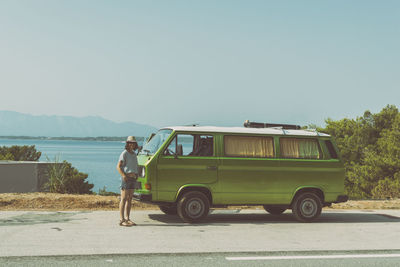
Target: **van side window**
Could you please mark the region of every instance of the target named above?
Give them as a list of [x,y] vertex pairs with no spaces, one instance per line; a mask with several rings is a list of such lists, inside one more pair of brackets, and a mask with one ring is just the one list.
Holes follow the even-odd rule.
[[326,140],[325,143],[327,147],[330,154],[331,158],[335,159],[339,158],[338,157],[337,153],[331,141],[330,140]]
[[292,158],[315,159],[319,159],[321,154],[318,142],[316,139],[311,139],[289,138],[280,138],[280,143],[281,157],[286,158]]
[[274,153],[273,138],[269,137],[259,136],[261,137],[253,136],[224,136],[224,146],[225,156],[232,157],[260,158],[269,158],[274,157]]
[[176,152],[176,142],[177,138],[175,135],[175,137],[171,142],[168,147],[164,150],[163,154],[166,155],[174,155]]
[[192,156],[213,156],[213,136],[205,135],[193,135],[194,139],[193,146],[193,150],[187,155]]
[[174,155],[175,153],[179,156],[213,156],[213,136],[205,135],[200,135],[196,134],[192,135],[188,134],[178,134],[173,140],[168,147],[164,152],[164,155]]

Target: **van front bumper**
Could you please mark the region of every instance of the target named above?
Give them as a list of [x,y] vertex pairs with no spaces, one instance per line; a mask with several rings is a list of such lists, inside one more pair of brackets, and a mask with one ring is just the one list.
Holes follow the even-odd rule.
[[133,199],[141,202],[148,203],[152,203],[152,195],[150,194],[146,194],[136,193],[136,191],[133,195]]

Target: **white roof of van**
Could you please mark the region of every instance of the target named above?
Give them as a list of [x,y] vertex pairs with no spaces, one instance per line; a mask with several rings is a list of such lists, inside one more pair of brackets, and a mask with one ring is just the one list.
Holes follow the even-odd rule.
[[290,130],[278,128],[257,128],[235,127],[229,127],[207,126],[173,126],[169,127],[164,127],[161,129],[171,129],[177,131],[203,132],[229,133],[250,134],[257,134],[280,135],[304,136],[322,136],[329,137],[330,135],[324,133],[320,133],[316,131],[308,130]]

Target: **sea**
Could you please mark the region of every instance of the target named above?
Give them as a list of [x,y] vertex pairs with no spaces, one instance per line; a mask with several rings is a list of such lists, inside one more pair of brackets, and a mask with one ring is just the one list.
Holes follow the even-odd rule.
[[120,189],[120,176],[116,169],[117,164],[119,157],[125,146],[125,142],[119,141],[88,141],[64,140],[8,139],[0,139],[0,146],[11,146],[16,145],[20,146],[27,145],[35,145],[36,150],[42,152],[39,162],[52,162],[56,161],[61,162],[65,160],[72,164],[78,171],[88,174],[88,178],[86,180],[90,183],[94,184],[92,191],[98,193],[100,189],[106,189],[106,191],[119,193]]

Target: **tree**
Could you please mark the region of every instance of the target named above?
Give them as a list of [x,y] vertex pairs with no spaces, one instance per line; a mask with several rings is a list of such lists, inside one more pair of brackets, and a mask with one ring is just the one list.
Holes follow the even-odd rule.
[[[400,114],[397,108],[392,105],[388,105],[377,114],[373,114],[369,111],[364,112],[364,115],[355,119],[343,119],[338,121],[334,121],[330,119],[326,120],[327,126],[321,130],[334,136],[342,155],[346,171],[346,176],[345,185],[347,193],[353,198],[379,198],[385,196],[392,197],[396,195],[393,190],[389,190],[390,186],[396,187],[400,173]],[[396,196],[400,196],[399,192]]]

